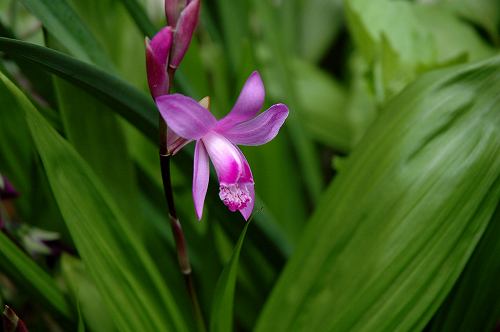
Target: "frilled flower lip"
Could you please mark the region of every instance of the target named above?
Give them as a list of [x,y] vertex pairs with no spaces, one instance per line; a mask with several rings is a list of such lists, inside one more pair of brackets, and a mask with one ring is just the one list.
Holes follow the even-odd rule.
[[203,207],[209,180],[209,160],[211,160],[217,173],[220,184],[220,197],[231,211],[239,210],[247,221],[253,209],[255,193],[253,177],[248,162],[236,145],[262,145],[273,139],[278,133],[288,115],[288,107],[283,104],[275,104],[264,112],[258,114],[264,102],[265,96],[264,85],[258,72],[253,72],[246,82],[234,106],[228,115],[218,120],[206,109],[190,98],[179,94],[167,95],[156,98],[156,102],[162,116],[171,130],[181,137],[187,140],[196,140],[193,181],[193,197],[198,218],[201,219]]

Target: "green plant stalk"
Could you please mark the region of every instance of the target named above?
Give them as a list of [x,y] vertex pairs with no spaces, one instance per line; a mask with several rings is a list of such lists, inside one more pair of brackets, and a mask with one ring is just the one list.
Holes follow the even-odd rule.
[[[191,266],[188,253],[187,245],[183,230],[175,208],[175,203],[171,180],[170,162],[172,156],[168,150],[167,143],[167,126],[163,118],[159,114],[159,148],[160,166],[165,197],[168,208],[169,220],[175,242],[176,251],[180,269],[185,281],[187,290],[189,294],[195,315],[198,331],[206,332],[206,327],[202,312],[199,303],[198,298],[193,279]],[[169,94],[173,89],[175,70],[169,68],[168,72],[169,78]]]

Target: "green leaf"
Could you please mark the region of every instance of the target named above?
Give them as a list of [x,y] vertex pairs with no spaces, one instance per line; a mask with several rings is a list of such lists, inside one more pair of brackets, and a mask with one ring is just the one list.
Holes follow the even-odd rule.
[[456,11],[459,16],[469,20],[482,27],[487,31],[493,41],[500,44],[500,38],[498,26],[500,22],[500,3],[496,0],[442,0],[439,2],[455,11]]
[[128,223],[106,189],[86,163],[76,152],[46,121],[19,90],[2,75],[1,77],[23,107],[27,122],[49,180],[50,185],[70,233],[83,260],[98,288],[118,329],[122,331],[139,331],[143,330],[160,331],[168,330],[187,331],[186,324],[168,289],[136,234],[130,229]]
[[132,17],[134,21],[141,31],[145,36],[152,36],[159,30],[155,26],[150,20],[141,4],[135,0],[120,0],[123,4]]
[[138,129],[147,137],[156,142],[157,138],[157,110],[150,97],[141,92],[125,81],[98,68],[53,50],[32,44],[7,38],[0,38],[0,50],[7,52],[10,56],[27,60],[80,87],[101,100]]
[[357,46],[361,50],[367,61],[373,65],[375,85],[379,101],[383,101],[398,92],[407,84],[416,78],[418,74],[424,71],[452,63],[479,60],[492,54],[491,50],[471,26],[455,17],[450,11],[445,8],[434,5],[414,3],[401,1],[379,0],[353,0],[346,2],[346,14],[350,31]]
[[214,295],[214,299],[212,304],[212,308],[210,326],[210,332],[229,332],[233,331],[233,318],[234,296],[237,278],[239,257],[245,236],[250,222],[247,222],[241,233],[230,260],[224,269],[217,283]]
[[327,191],[303,234],[302,240],[293,254],[264,309],[257,325],[256,331],[383,331],[417,331],[422,329],[437,309],[459,276],[488,223],[500,198],[500,98],[500,56],[484,62],[433,72],[423,76],[388,103],[382,113],[353,151],[343,168]]
[[104,68],[111,69],[113,66],[108,57],[88,28],[83,23],[80,18],[65,0],[21,0],[24,5],[36,16],[37,16],[50,33],[75,56],[87,62],[91,62]]
[[494,331],[500,316],[500,289],[498,281],[500,274],[500,242],[498,238],[500,231],[500,205],[489,223],[488,227],[485,232],[459,280],[434,319],[428,331]]
[[301,25],[299,32],[299,49],[301,56],[310,61],[319,61],[331,45],[333,41],[340,31],[344,22],[342,0],[302,0],[299,21]]
[[0,232],[0,265],[2,272],[7,273],[12,279],[17,281],[17,285],[21,288],[30,290],[30,294],[34,294],[44,302],[48,304],[54,309],[62,315],[68,318],[72,317],[72,311],[65,298],[63,293],[58,287],[54,279],[44,270],[40,267],[17,246],[2,232]]
[[85,324],[91,331],[98,332],[115,331],[114,326],[108,311],[92,279],[89,277],[85,267],[80,260],[69,255],[63,254],[60,263],[62,276],[75,302],[79,312],[79,329],[81,325],[85,331]]

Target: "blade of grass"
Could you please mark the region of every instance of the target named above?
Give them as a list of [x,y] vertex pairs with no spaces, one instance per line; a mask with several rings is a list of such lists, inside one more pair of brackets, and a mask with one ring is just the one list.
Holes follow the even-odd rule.
[[241,233],[229,262],[225,267],[217,283],[214,296],[212,307],[210,329],[211,332],[229,332],[233,331],[233,318],[234,296],[237,278],[239,257],[245,236],[250,222],[247,222]]

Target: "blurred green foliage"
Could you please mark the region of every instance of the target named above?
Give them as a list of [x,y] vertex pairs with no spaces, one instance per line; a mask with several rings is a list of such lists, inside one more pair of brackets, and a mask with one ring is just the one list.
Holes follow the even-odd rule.
[[[312,331],[488,331],[500,320],[499,257],[500,139],[500,3],[496,0],[280,0],[204,0],[197,34],[176,77],[175,90],[198,99],[210,95],[213,113],[221,118],[231,109],[246,78],[255,69],[264,77],[268,105],[282,101],[290,106],[290,117],[275,141],[264,146],[244,148],[254,174],[257,196],[253,220],[247,225],[220,202],[215,185],[210,185],[203,222],[196,222],[191,196],[192,146],[174,157],[173,182],[178,212],[187,238],[195,282],[207,326],[212,331]],[[30,256],[12,234],[0,232],[0,296],[33,330],[148,331],[197,330],[168,224],[157,157],[157,112],[147,90],[143,40],[164,25],[163,0],[0,0],[0,174],[7,176],[22,194],[16,201],[1,202],[0,211],[14,231],[21,224],[58,232],[66,253],[57,257]]]

